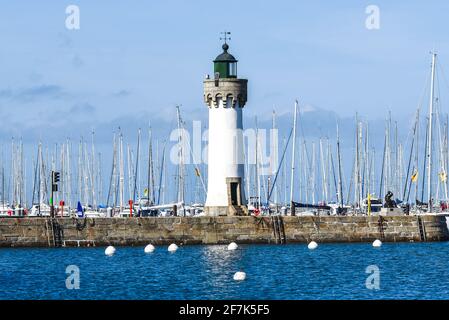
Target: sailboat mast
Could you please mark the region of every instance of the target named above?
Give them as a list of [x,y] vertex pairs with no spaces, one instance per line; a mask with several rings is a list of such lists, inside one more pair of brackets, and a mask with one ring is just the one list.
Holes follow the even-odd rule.
[[178,176],[178,189],[177,202],[179,203],[183,203],[185,199],[184,198],[184,161],[183,134],[179,106],[176,106],[177,112],[178,129],[179,135],[178,139],[179,151],[178,156],[179,154]]
[[[65,143],[62,143],[61,145],[60,156],[60,174],[61,184],[60,182],[61,188],[60,192],[61,196],[61,197],[62,202],[65,198],[66,191],[65,184],[65,161],[66,163],[65,154]],[[61,210],[61,215],[62,217],[63,213]]]
[[260,183],[259,164],[259,133],[258,128],[257,115],[255,119],[256,132],[256,136],[255,155],[255,178],[256,182],[257,202],[257,208],[261,209],[260,208],[261,203],[261,199],[260,188],[261,190]]
[[115,180],[115,175],[116,155],[116,136],[114,132],[113,137],[113,149],[112,162],[112,166],[109,184],[109,188],[106,201],[106,206],[109,207],[110,205],[111,195],[112,197],[112,201],[113,205],[111,206],[115,207]]
[[[278,144],[276,139],[276,144],[272,142],[271,144],[272,146],[272,157],[274,160],[272,164],[270,161],[271,168],[271,172],[270,170],[271,175],[274,179],[275,172],[274,171],[276,168],[278,164],[278,152],[277,154],[278,148],[277,149]],[[273,110],[272,117],[272,137],[275,137],[276,123],[276,114],[275,110]],[[274,192],[274,202],[277,206],[279,202],[278,197],[278,189],[277,184],[273,184]]]
[[343,196],[342,177],[341,155],[340,145],[339,126],[337,121],[337,148],[338,168],[338,199],[340,208],[342,208],[344,203]]
[[103,203],[103,188],[102,173],[102,169],[101,165],[102,161],[102,155],[100,151],[98,154],[97,169],[99,170],[97,171],[98,177],[97,179],[98,183],[98,199],[100,203]]
[[324,157],[323,148],[322,138],[319,139],[320,149],[320,160],[322,172],[322,193],[323,201],[327,202],[328,192],[327,188],[328,186],[327,184],[326,165]]
[[295,214],[295,209],[293,201],[294,187],[294,180],[295,160],[295,156],[296,140],[296,136],[297,116],[298,102],[299,101],[295,100],[294,112],[293,131],[293,138],[292,155],[291,170],[290,191],[290,193],[291,215],[294,216]]
[[360,204],[359,201],[359,160],[360,162],[359,155],[359,125],[358,116],[356,112],[356,121],[355,150],[355,156],[354,177],[354,205],[354,209],[357,210]]
[[120,161],[119,162],[119,200],[120,212],[122,212],[124,208],[124,163],[123,142],[123,136],[121,132],[120,131],[119,140],[119,157]]
[[433,130],[432,123],[433,125],[434,101],[434,89],[435,73],[436,53],[432,53],[431,81],[430,93],[429,114],[429,130],[427,147],[428,169],[427,183],[428,183],[427,193],[428,205],[428,213],[432,212],[432,205],[433,207],[432,200],[432,156],[433,146],[432,142],[433,134]]
[[5,189],[5,182],[4,175],[3,158],[3,153],[2,156],[2,183],[1,181],[2,185],[2,207],[5,207],[5,193],[4,195]]
[[95,132],[96,131],[92,130],[91,137],[91,153],[92,151],[91,160],[91,184],[92,204],[92,208],[96,210],[97,205],[96,192],[96,187],[95,189],[96,183],[96,167],[95,162],[96,164],[95,155],[95,146],[94,142]]
[[132,187],[133,183],[132,168],[131,170],[132,164],[132,160],[131,151],[129,143],[127,145],[127,158],[128,176],[128,200],[131,200],[132,198]]
[[[164,145],[162,151],[161,168],[160,170],[158,190],[157,204],[160,204],[161,202],[161,191],[165,191],[163,189],[165,185],[165,181],[162,179],[166,176],[165,169],[165,154],[166,142],[164,142]],[[165,198],[163,198],[162,200],[164,204]]]
[[[287,205],[287,162],[285,161],[283,165],[283,194],[283,204],[286,205]],[[284,136],[283,141],[284,150],[286,150],[286,140]]]
[[316,198],[315,194],[316,190],[316,164],[315,166],[316,161],[315,156],[316,158],[316,152],[315,143],[316,142],[312,141],[312,157],[311,172],[312,172],[310,181],[311,181],[312,200],[312,204],[315,205],[316,203]]
[[78,150],[78,200],[82,202],[82,160],[81,162],[82,156],[82,142],[80,139]]
[[133,204],[136,200],[136,195],[138,195],[140,199],[141,194],[137,192],[137,188],[138,182],[137,184],[138,176],[139,163],[140,151],[140,142],[141,130],[139,127],[138,134],[137,146],[136,155],[136,161],[134,177],[134,183],[133,198],[132,196]]
[[[408,196],[406,201],[406,198],[407,186],[409,182],[410,171],[412,160],[414,149],[418,124],[419,108],[417,111],[414,128],[413,131],[413,136],[410,150],[410,154],[406,173],[406,177],[404,185],[402,199],[404,202],[408,202]],[[410,186],[409,190],[411,187],[411,181]]]
[[370,163],[369,142],[369,125],[370,124],[366,123],[365,140],[365,161],[364,180],[364,184],[363,197],[366,193],[368,196],[371,192],[370,187]]
[[72,199],[71,184],[71,164],[70,160],[71,154],[70,152],[71,148],[71,142],[68,138],[67,141],[67,147],[66,145],[67,153],[67,162],[66,164],[67,168],[66,173],[67,191],[68,211],[70,214],[70,210],[72,206],[71,197]]
[[39,160],[38,158],[39,168],[38,179],[39,183],[38,192],[39,216],[40,212],[41,204],[43,204],[45,200],[46,185],[45,172],[45,168],[43,155],[42,148],[42,144],[40,141],[38,148]]
[[416,178],[415,188],[414,195],[414,200],[416,206],[416,201],[418,197],[418,187],[419,167],[419,135],[420,129],[419,131],[420,125],[419,127],[420,119],[420,110],[419,107],[417,111],[416,130],[416,139],[415,158],[415,166],[416,174],[418,175]]
[[84,174],[84,202],[86,206],[90,206],[88,205],[92,203],[89,200],[90,193],[89,188],[89,184],[90,180],[89,178],[90,174],[90,170],[89,157],[87,150],[87,144],[85,141],[83,144],[84,160],[84,164],[83,162],[84,168],[83,170]]
[[[147,194],[150,203],[155,203],[155,192],[154,171],[153,167],[152,140],[152,133],[151,124],[149,127],[149,136],[148,155],[149,153],[148,161],[149,161],[148,165],[147,186]],[[158,197],[158,203],[159,201],[159,195]],[[158,148],[155,149],[158,150]],[[160,190],[160,185],[159,188]]]
[[15,165],[16,164],[15,157],[15,149],[14,138],[12,138],[11,147],[11,204],[13,208],[16,204],[16,181],[15,176],[16,178]]

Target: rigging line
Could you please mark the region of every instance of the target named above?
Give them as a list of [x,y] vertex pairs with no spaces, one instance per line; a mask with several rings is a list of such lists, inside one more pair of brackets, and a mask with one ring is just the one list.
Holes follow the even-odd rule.
[[[344,187],[347,188],[348,192],[347,193],[346,205],[349,205],[350,201],[350,195],[352,191],[354,179],[355,163],[355,161],[353,161],[352,170],[351,168],[351,173],[349,181],[349,187],[346,183]],[[344,175],[344,171],[343,169],[343,173]]]
[[[312,172],[312,161],[311,159],[312,155],[309,155],[310,153],[307,146],[307,142],[304,138],[303,142],[304,152],[304,156],[306,164],[306,168],[305,166],[306,173],[304,177],[304,187],[306,191],[306,196],[309,191],[315,192],[314,191],[312,187],[313,181]],[[312,138],[312,147],[314,143],[314,142]],[[309,200],[307,196],[307,201],[311,201]]]
[[[404,151],[407,150],[407,145],[408,146],[411,148],[413,148],[414,142],[415,139],[414,134],[416,130],[415,128],[416,126],[416,111],[413,118],[415,120],[410,124],[410,128],[409,128],[405,142],[402,146]],[[417,112],[419,112],[421,105],[419,105],[418,108]]]
[[410,154],[407,169],[406,174],[406,178],[403,193],[402,199],[404,202],[405,194],[406,194],[409,177],[413,154],[413,150],[415,142],[417,126],[418,126],[418,119],[419,111],[417,111],[415,118],[415,124],[413,130],[413,138],[412,143],[410,149]]
[[[200,173],[199,176],[203,189],[205,193],[207,192],[206,189],[204,181],[203,181],[200,169],[197,165],[197,162],[194,154],[193,153],[190,142],[190,139],[186,139],[189,149],[190,154],[192,157],[192,161],[193,159],[195,169]],[[182,129],[186,130],[184,124],[184,120],[183,122],[182,118],[180,114],[181,121],[180,121]]]
[[[421,202],[425,203],[424,202],[425,182],[426,178],[427,159],[427,155],[424,155],[423,166],[423,178],[422,183],[421,198]],[[425,146],[425,150],[427,150],[428,145],[429,123],[429,117],[426,117],[426,123]]]
[[[336,199],[339,204],[340,204],[339,199],[339,193],[337,183],[335,168],[334,163],[333,154],[331,148],[329,151],[330,160],[330,164],[333,178],[335,193]],[[329,190],[329,195],[331,192],[331,190]],[[330,177],[329,178],[330,180]]]
[[440,80],[439,73],[436,73],[436,92],[435,96],[437,97],[436,110],[437,113],[441,113],[442,108],[440,107],[443,105],[441,97]]
[[441,125],[441,117],[440,119],[441,111],[441,104],[442,106],[440,92],[441,94],[440,85],[440,79],[438,73],[436,73],[436,91],[437,93],[435,94],[436,98],[437,96],[435,105],[436,105],[435,111],[436,115],[436,120],[438,127],[438,141],[440,149],[438,153],[440,166],[443,171],[445,171],[442,150],[441,151],[442,145],[442,140]]
[[[443,145],[441,127],[441,123],[440,114],[438,111],[436,114],[437,127],[439,152],[438,153],[439,166],[442,171],[441,173],[445,175],[446,171],[444,164],[445,164],[443,159],[444,159],[443,151],[442,149]],[[439,104],[438,102],[437,105]]]
[[[430,79],[431,77],[431,73],[427,72],[426,73],[427,75],[425,79],[423,88],[422,89],[418,105],[418,113],[419,111],[420,113],[423,108],[424,100],[426,96],[426,94],[429,88]],[[419,158],[418,158],[416,170],[419,170]],[[426,132],[425,145],[427,142],[427,128],[425,131]],[[425,169],[422,169],[424,170],[423,174],[423,180],[425,176]],[[418,122],[418,126],[417,131],[421,127],[419,123]],[[419,188],[418,183],[417,181],[416,186],[416,188]],[[407,200],[408,199],[410,191],[409,189],[409,192],[407,196]],[[424,164],[426,159],[424,155]],[[423,201],[423,196],[421,196],[421,200]],[[417,143],[418,144],[419,143],[419,139],[418,138]],[[425,164],[424,167],[425,168]]]
[[436,65],[439,72],[437,73],[441,73],[442,77],[447,88],[449,91],[449,83],[445,75],[443,67],[439,64],[441,63],[437,63]]
[[[166,146],[168,141],[164,139],[164,143],[162,151],[162,157],[160,167],[159,177],[158,194],[158,198],[157,203],[159,206],[160,202],[161,193],[163,181],[163,177],[164,173],[166,176],[166,168],[164,171],[165,163],[165,154]],[[164,185],[164,190],[165,188],[165,183]]]
[[[138,133],[138,137],[136,155],[136,159],[134,176],[133,197],[133,203],[134,205],[137,191],[137,187],[138,171],[139,167],[140,149],[140,144],[141,132],[141,128],[139,128]],[[141,195],[139,193],[139,199]]]
[[278,169],[276,173],[275,178],[271,187],[271,189],[268,196],[267,203],[269,204],[270,199],[276,183],[279,173],[281,169],[286,152],[293,132],[293,128],[292,128],[289,135],[288,139],[285,145],[284,152],[283,152],[281,160],[279,164]]
[[429,88],[429,84],[431,76],[431,74],[429,73],[427,73],[427,76],[422,89],[419,102],[418,105],[418,111],[420,112],[424,103],[424,100],[426,96],[426,92],[427,92]]

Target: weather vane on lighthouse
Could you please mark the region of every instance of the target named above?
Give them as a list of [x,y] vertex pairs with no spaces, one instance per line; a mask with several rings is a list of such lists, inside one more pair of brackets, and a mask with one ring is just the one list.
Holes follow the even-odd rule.
[[232,39],[231,38],[231,36],[230,38],[231,32],[225,31],[224,32],[220,32],[221,35],[222,33],[223,37],[220,37],[220,40],[224,40],[224,43],[227,44],[227,41]]

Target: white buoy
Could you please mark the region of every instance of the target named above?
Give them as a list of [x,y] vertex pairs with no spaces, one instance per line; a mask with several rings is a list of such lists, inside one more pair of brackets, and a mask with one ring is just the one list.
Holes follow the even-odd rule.
[[176,252],[178,248],[178,247],[177,245],[173,243],[174,244],[170,244],[169,248],[168,246],[168,251],[171,252]]
[[239,271],[234,274],[233,279],[236,281],[242,281],[246,279],[246,273],[242,271]]
[[372,244],[373,247],[380,247],[382,246],[382,242],[380,240],[376,239]]
[[152,253],[155,249],[155,248],[152,244],[148,244],[144,249],[144,252],[147,253]]
[[318,246],[318,245],[315,241],[311,241],[308,245],[308,249],[313,250],[317,248]]
[[111,256],[115,254],[116,250],[113,246],[109,246],[105,249],[105,253],[107,256]]
[[227,249],[230,250],[235,250],[239,247],[238,246],[235,242],[231,242],[228,246]]

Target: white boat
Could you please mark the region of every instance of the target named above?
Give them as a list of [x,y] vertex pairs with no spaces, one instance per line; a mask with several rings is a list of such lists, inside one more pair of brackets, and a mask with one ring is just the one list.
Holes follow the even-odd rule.
[[368,213],[368,206],[369,208],[370,213],[379,213],[381,210],[383,206],[382,200],[378,198],[372,197],[371,196],[369,206],[368,203],[368,198],[363,199],[362,206],[362,210],[364,213]]
[[7,204],[4,203],[0,204],[0,217],[8,217],[12,215],[13,211],[13,209]]
[[106,214],[103,212],[96,211],[96,210],[89,209],[84,211],[84,217],[89,218],[95,218],[106,217]]
[[316,212],[315,211],[308,210],[304,211],[296,212],[296,215],[299,216],[315,216],[316,214]]
[[339,204],[335,203],[330,203],[327,205],[331,208],[330,213],[331,216],[346,214],[350,211],[351,207],[346,205],[340,206]]
[[130,217],[131,217],[131,214],[129,210],[125,211],[122,211],[117,213],[116,216],[123,218]]
[[31,207],[31,211],[29,215],[31,217],[49,217],[50,215],[50,206],[44,203],[40,203],[42,204],[35,204]]

